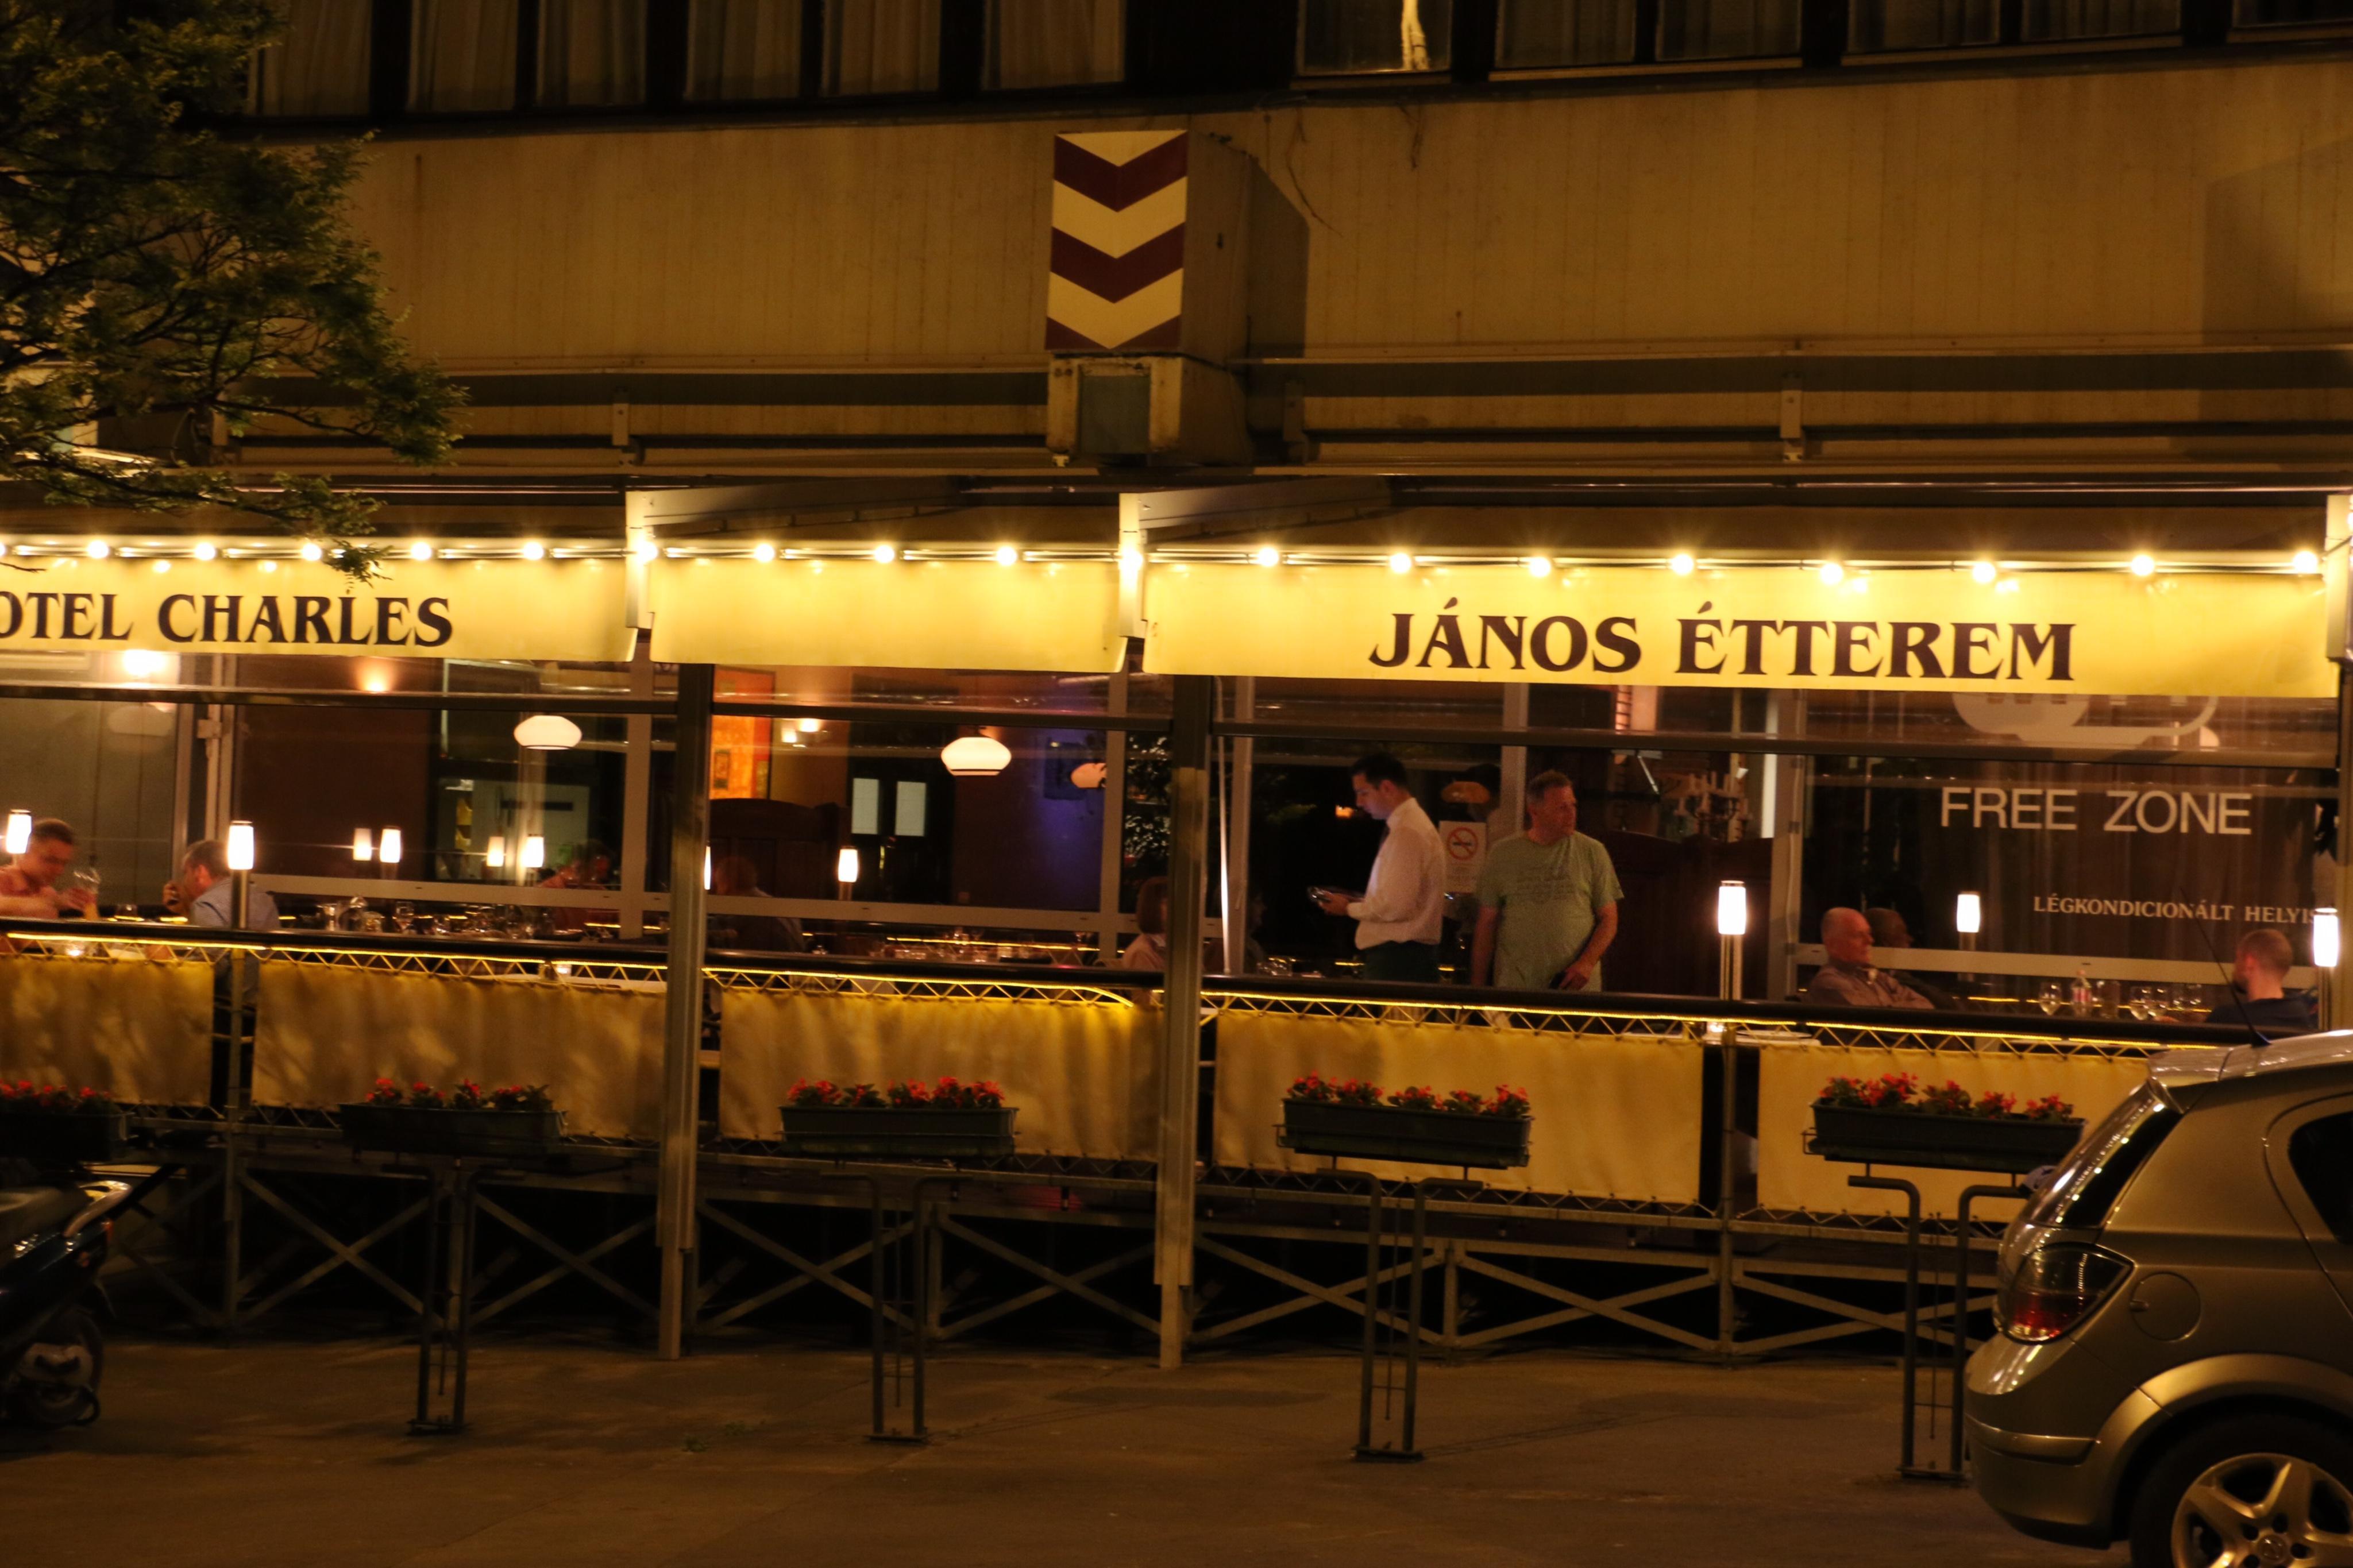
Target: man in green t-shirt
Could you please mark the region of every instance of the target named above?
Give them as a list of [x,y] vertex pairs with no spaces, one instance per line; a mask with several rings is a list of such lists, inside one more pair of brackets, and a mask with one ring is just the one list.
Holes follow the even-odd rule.
[[1529,831],[1491,846],[1478,885],[1479,917],[1473,942],[1472,984],[1510,989],[1601,990],[1601,958],[1615,937],[1622,889],[1606,850],[1595,839],[1576,833],[1577,804],[1573,784],[1558,772],[1546,772],[1528,781]]

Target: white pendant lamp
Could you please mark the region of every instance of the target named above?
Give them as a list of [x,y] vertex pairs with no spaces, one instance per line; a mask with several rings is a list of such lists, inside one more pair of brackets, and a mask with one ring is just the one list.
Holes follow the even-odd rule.
[[987,735],[970,735],[951,742],[941,752],[941,760],[952,775],[960,776],[992,776],[1002,772],[1009,763],[1012,754],[1002,742]]
[[582,740],[582,731],[575,722],[560,715],[539,714],[527,717],[516,725],[513,732],[514,740],[524,749],[538,751],[561,751],[575,747]]

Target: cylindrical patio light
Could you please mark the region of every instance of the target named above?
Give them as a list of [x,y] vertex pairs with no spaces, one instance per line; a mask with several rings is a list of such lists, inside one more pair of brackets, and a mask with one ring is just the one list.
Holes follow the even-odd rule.
[[5,851],[13,857],[26,853],[29,847],[30,834],[33,819],[29,809],[19,807],[9,810],[6,819],[5,843]]
[[1982,902],[1979,893],[1973,891],[1963,891],[1956,897],[1955,927],[1962,951],[1974,951],[1982,927]]
[[1719,886],[1715,921],[1720,947],[1719,963],[1720,996],[1727,1001],[1738,998],[1742,989],[1742,947],[1748,927],[1747,890],[1743,881],[1725,880]]
[[504,836],[494,836],[490,839],[485,854],[485,864],[488,868],[495,870],[503,868],[507,862],[507,849]]
[[377,859],[385,868],[397,868],[403,857],[404,846],[402,830],[396,826],[385,826],[378,837]]
[[860,877],[860,868],[859,852],[854,846],[846,846],[839,850],[837,862],[837,879],[842,899],[848,899]]
[[522,869],[532,871],[542,869],[545,863],[545,843],[543,836],[534,834],[525,837],[521,853],[520,865]]
[[226,858],[231,875],[231,907],[237,925],[241,930],[249,924],[250,900],[249,874],[255,868],[257,847],[253,825],[247,821],[234,821],[229,826],[225,847]]
[[2317,975],[2317,1021],[2323,1029],[2338,1027],[2335,972],[2341,959],[2341,929],[2338,910],[2331,906],[2314,910],[2311,937],[2312,956]]
[[372,862],[375,857],[375,846],[372,830],[364,826],[354,829],[352,844],[352,859],[357,863]]

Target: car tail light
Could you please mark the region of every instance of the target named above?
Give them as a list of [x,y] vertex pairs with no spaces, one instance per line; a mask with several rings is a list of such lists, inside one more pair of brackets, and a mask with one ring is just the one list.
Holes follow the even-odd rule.
[[2010,1337],[2029,1343],[2058,1339],[2094,1310],[2131,1269],[2127,1259],[2095,1247],[2052,1243],[2029,1253],[2003,1285],[1996,1310],[2000,1328]]

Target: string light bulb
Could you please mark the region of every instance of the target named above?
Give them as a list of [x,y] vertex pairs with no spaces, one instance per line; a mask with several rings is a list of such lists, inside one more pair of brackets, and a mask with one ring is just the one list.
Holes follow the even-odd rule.
[[1971,569],[1972,580],[1980,584],[1989,584],[1995,582],[1998,574],[1998,569],[1995,563],[1989,560],[1980,560],[1974,563]]
[[1524,563],[1525,569],[1532,577],[1542,578],[1549,574],[1553,564],[1549,558],[1541,555],[1527,557]]
[[1834,561],[1822,562],[1818,570],[1819,580],[1825,585],[1835,586],[1844,580],[1845,569],[1841,563]]
[[997,547],[994,553],[994,559],[999,566],[1010,566],[1017,563],[1019,558],[1018,551],[1013,546],[1008,544]]
[[1281,562],[1281,552],[1271,544],[1259,548],[1254,553],[1253,558],[1256,564],[1263,568],[1271,568],[1279,565]]
[[90,559],[105,560],[111,552],[111,547],[106,541],[93,539],[86,545],[86,552]]
[[1390,554],[1388,560],[1388,568],[1395,574],[1403,574],[1409,573],[1414,563],[1411,555],[1408,552],[1400,551]]
[[1695,559],[1690,552],[1679,552],[1671,558],[1668,563],[1671,571],[1678,576],[1687,576],[1692,574],[1695,569]]
[[307,562],[316,563],[323,560],[324,551],[321,544],[314,541],[303,542],[300,552],[301,558]]
[[216,558],[218,552],[217,548],[211,541],[200,541],[192,548],[192,555],[196,561],[209,562]]
[[421,540],[415,542],[410,545],[408,553],[411,559],[417,562],[425,562],[432,560],[435,552],[433,545],[428,542]]
[[774,544],[764,542],[754,547],[752,553],[754,560],[764,563],[774,562],[776,558],[776,550]]
[[2146,553],[2137,553],[2132,557],[2128,564],[2129,570],[2133,575],[2145,578],[2149,576],[2154,573],[2156,564],[2152,557]]
[[547,553],[545,545],[537,540],[527,541],[522,547],[521,553],[525,560],[537,561],[544,559]]
[[890,563],[898,558],[898,551],[894,546],[886,543],[875,545],[871,552],[871,559],[880,563]]
[[2318,554],[2308,549],[2295,551],[2291,562],[2292,569],[2298,575],[2310,575],[2318,572],[2320,565]]
[[660,552],[657,544],[650,541],[642,541],[634,549],[635,558],[640,563],[649,563],[655,560]]

